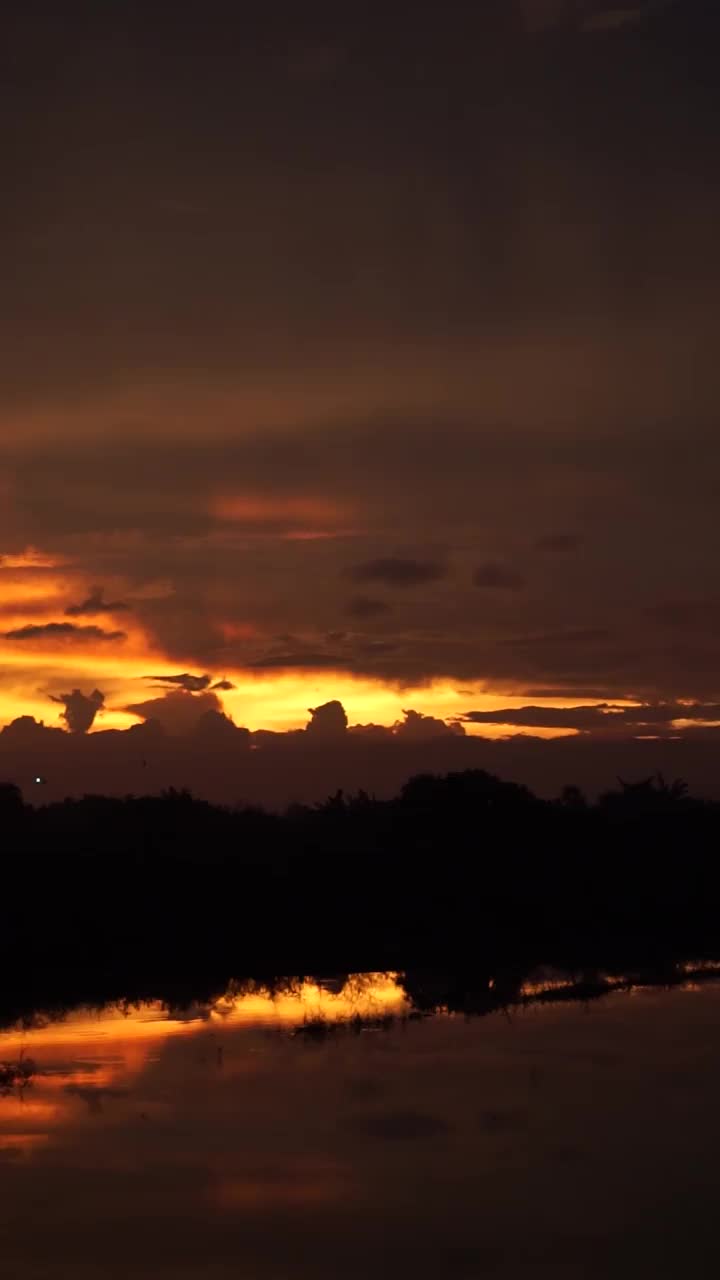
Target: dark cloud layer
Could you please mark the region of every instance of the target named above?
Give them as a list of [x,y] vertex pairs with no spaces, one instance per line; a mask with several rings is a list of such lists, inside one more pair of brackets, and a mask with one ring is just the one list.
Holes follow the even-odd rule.
[[310,651],[300,651],[296,653],[273,653],[253,660],[249,665],[255,670],[320,670],[324,669],[335,670],[352,667],[352,659],[345,654],[318,653]]
[[205,691],[212,683],[212,678],[209,674],[197,675],[186,672],[178,674],[164,675],[149,675],[144,678],[158,686],[168,685],[177,687],[189,693]]
[[359,582],[374,582],[393,587],[410,587],[436,581],[446,576],[448,571],[445,565],[431,561],[423,561],[398,557],[382,557],[356,565],[348,571],[350,576]]
[[594,706],[554,707],[527,706],[519,708],[499,707],[490,711],[470,711],[461,716],[464,723],[485,724],[504,724],[532,728],[559,728],[588,732],[592,731],[622,735],[652,731],[673,731],[675,721],[720,722],[720,704],[682,703],[665,703],[627,707],[605,703]]
[[68,623],[51,622],[43,624],[31,624],[6,632],[5,638],[18,641],[38,641],[58,639],[76,641],[86,643],[117,641],[126,639],[126,633],[119,630],[109,631],[94,625],[79,625]]
[[103,587],[97,586],[92,588],[89,594],[82,602],[68,606],[65,611],[66,616],[74,617],[93,616],[109,613],[126,612],[130,607],[127,603],[120,601],[105,601],[103,595]]

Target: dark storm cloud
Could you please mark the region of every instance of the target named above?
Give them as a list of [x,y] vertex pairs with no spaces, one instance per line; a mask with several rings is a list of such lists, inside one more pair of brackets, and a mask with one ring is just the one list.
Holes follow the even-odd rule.
[[525,580],[521,574],[509,567],[497,562],[486,562],[476,568],[473,574],[473,586],[493,590],[504,590],[517,591],[522,589],[525,585]]
[[377,582],[387,586],[405,588],[437,581],[447,576],[448,572],[447,566],[438,562],[396,557],[381,557],[355,565],[348,570],[348,575],[358,582]]
[[63,706],[64,710],[62,716],[66,723],[70,732],[76,734],[87,733],[92,726],[98,713],[104,705],[105,695],[97,689],[87,696],[80,690],[76,688],[69,694],[51,695],[51,700]]
[[387,601],[365,596],[356,596],[347,603],[345,612],[353,617],[363,619],[381,616],[390,612],[391,607]]
[[91,590],[87,598],[79,603],[68,606],[65,611],[66,616],[76,617],[100,615],[106,613],[114,613],[128,611],[130,607],[127,603],[120,601],[105,601],[103,597],[103,587],[95,586]]
[[51,622],[44,624],[30,624],[10,631],[4,634],[6,639],[25,641],[41,641],[47,639],[61,639],[76,640],[80,642],[100,642],[119,641],[127,638],[125,632],[118,630],[108,631],[94,625],[78,625],[70,623]]
[[185,672],[180,674],[166,675],[146,675],[143,679],[155,682],[156,686],[171,685],[190,693],[204,691],[210,686],[212,678],[209,674],[195,675]]

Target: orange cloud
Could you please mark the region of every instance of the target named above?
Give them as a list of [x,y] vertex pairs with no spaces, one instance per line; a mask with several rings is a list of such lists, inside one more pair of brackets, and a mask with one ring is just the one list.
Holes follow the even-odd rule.
[[65,558],[55,555],[51,556],[29,545],[22,553],[7,555],[0,555],[0,569],[41,569],[54,568],[67,563]]
[[298,526],[300,536],[308,536],[307,530],[312,530],[314,526],[321,529],[328,525],[335,527],[349,516],[348,509],[331,499],[314,496],[285,496],[254,494],[237,494],[217,496],[212,505],[212,514],[218,519],[229,522],[250,525],[263,525]]

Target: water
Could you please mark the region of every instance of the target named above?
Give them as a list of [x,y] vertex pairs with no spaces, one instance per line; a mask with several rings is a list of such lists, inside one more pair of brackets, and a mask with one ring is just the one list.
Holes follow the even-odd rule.
[[[707,1277],[718,1275],[720,1248],[714,1223],[720,1180],[720,985],[709,983],[666,991],[638,989],[591,1003],[534,1006],[480,1018],[440,1015],[411,1021],[403,990],[392,976],[370,975],[327,987],[308,985],[274,1000],[262,991],[173,1015],[157,1005],[97,1012],[78,1009],[62,1020],[0,1035],[0,1061],[21,1069],[0,1099],[0,1255],[7,1280],[251,1280],[482,1277]],[[343,1027],[357,1013],[373,1021]]]

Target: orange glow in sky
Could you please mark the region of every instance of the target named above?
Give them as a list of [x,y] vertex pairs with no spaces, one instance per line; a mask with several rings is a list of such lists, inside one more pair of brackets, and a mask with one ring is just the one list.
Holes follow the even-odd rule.
[[[124,709],[154,696],[148,674],[171,674],[186,670],[200,674],[206,669],[188,659],[169,658],[141,625],[134,608],[68,616],[68,604],[85,601],[93,588],[70,564],[58,565],[44,551],[31,548],[0,561],[0,726],[26,714],[48,724],[62,726],[61,711],[50,698],[78,688],[86,692],[97,686],[105,695],[105,705],[92,730],[125,729],[141,719]],[[490,711],[499,705],[515,709],[528,703],[526,694],[495,689],[483,682],[459,682],[440,677],[421,683],[404,685],[343,670],[294,668],[256,671],[226,658],[219,648],[219,666],[208,674],[235,686],[216,693],[222,707],[238,726],[282,732],[305,727],[310,709],[336,698],[344,704],[350,725],[393,725],[403,720],[403,712],[410,709],[446,721],[456,720],[469,710]],[[303,537],[321,534],[320,523],[339,519],[345,513],[337,503],[317,498],[266,499],[252,494],[219,499],[218,511],[237,521],[317,522]],[[262,628],[250,620],[217,622],[218,632],[232,655],[234,645],[263,644]],[[522,727],[490,723],[465,725],[467,735],[500,738],[523,732]],[[172,597],[172,587],[163,583],[142,587],[136,599]],[[577,698],[532,698],[538,706],[573,707]],[[533,728],[533,736],[548,738],[574,735],[574,729]],[[124,582],[111,580],[106,587],[108,601],[124,599]],[[285,530],[280,536],[299,536],[298,531]]]
[[[403,710],[413,709],[440,719],[452,719],[469,710],[490,710],[501,701],[503,706],[520,707],[528,702],[525,697],[459,689],[449,681],[437,681],[424,686],[399,688],[339,671],[293,672],[263,676],[230,670],[222,672],[236,687],[232,691],[218,693],[225,711],[240,726],[282,732],[303,727],[309,719],[309,708],[337,698],[345,705],[350,724],[375,724],[388,726],[403,719]],[[0,649],[6,680],[16,677],[17,687],[0,687],[0,723],[4,724],[21,715],[30,715],[51,725],[58,722],[59,709],[50,702],[49,694],[88,685],[87,664],[76,651],[16,655]],[[107,693],[106,708],[97,719],[93,731],[126,728],[140,719],[121,708],[153,694],[144,680],[152,663],[158,674],[177,669],[159,655],[130,653],[122,659],[101,653],[92,655],[92,680]],[[471,735],[500,738],[519,731],[517,727],[491,724],[469,725],[465,729]],[[551,737],[572,735],[573,730],[533,729],[534,736]],[[534,699],[535,705],[574,706],[574,700]]]

